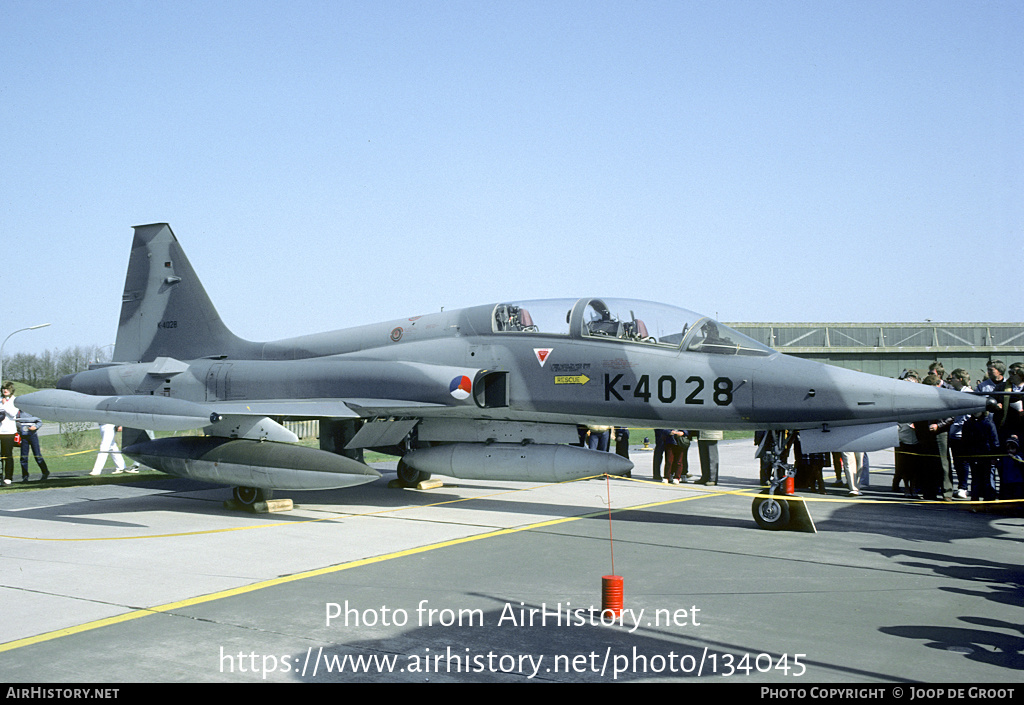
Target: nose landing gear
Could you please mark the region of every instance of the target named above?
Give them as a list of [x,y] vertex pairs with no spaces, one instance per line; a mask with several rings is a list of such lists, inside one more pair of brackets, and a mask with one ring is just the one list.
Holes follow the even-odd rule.
[[752,506],[752,515],[759,528],[774,531],[786,530],[816,533],[816,529],[803,499],[793,496],[791,478],[795,477],[795,468],[784,461],[791,444],[786,442],[782,432],[767,432],[755,455],[771,466],[767,489],[755,497]]

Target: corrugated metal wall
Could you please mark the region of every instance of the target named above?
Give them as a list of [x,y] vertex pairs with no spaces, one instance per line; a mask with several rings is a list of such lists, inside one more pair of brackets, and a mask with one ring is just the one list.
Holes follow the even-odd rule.
[[897,376],[905,369],[916,369],[924,373],[932,362],[940,361],[948,372],[960,366],[970,371],[974,382],[982,379],[988,359],[1001,359],[1007,364],[1024,360],[1024,323],[726,323],[731,327],[781,352],[839,366],[891,377]]
[[305,421],[286,421],[283,425],[290,430],[298,435],[300,440],[308,438],[315,438],[319,437],[319,421],[315,420],[307,420]]

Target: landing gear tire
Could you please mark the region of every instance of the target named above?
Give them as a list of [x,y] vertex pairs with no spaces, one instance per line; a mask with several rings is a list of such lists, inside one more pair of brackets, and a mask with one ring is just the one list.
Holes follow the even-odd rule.
[[408,464],[404,460],[400,460],[397,467],[397,472],[398,478],[406,487],[416,487],[419,483],[430,479],[431,474],[417,470]]
[[272,498],[273,491],[268,489],[249,487],[235,487],[233,490],[233,496],[236,502],[247,507],[251,507],[260,502],[264,502]]
[[754,499],[752,507],[752,514],[755,521],[760,528],[768,530],[782,530],[790,523],[790,509],[787,501],[773,496],[759,496]]

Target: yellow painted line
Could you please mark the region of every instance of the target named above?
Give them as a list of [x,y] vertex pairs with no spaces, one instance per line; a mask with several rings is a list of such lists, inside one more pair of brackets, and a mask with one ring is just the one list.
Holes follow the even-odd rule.
[[[627,511],[634,511],[689,501],[729,495],[747,497],[756,496],[762,488],[756,487],[736,490],[711,490],[633,506],[608,509],[604,508],[583,514],[544,521],[518,527],[501,529],[330,566],[297,573],[213,593],[206,595],[133,611],[123,614],[0,644],[0,653],[161,613],[165,613],[306,579],[325,575],[485,539],[545,528],[588,518]],[[305,521],[184,533],[120,538],[159,538],[295,525],[344,518],[365,517],[411,509],[419,509],[481,499],[535,489],[531,487],[493,493],[489,495],[451,500],[425,505],[408,506],[364,514],[333,516]],[[785,496],[790,501],[825,501],[893,503],[893,501],[864,499],[863,497],[831,498]],[[113,537],[88,539],[26,539],[31,540],[117,540]],[[993,504],[993,502],[960,502],[955,504]],[[914,501],[906,503],[922,504],[928,502]],[[27,538],[0,535],[4,538]],[[681,489],[686,486],[670,486]],[[635,482],[647,482],[642,480],[631,480]]]

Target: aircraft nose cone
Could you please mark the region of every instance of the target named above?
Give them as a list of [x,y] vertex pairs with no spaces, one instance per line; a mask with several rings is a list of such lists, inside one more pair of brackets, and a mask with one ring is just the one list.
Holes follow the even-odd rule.
[[895,387],[895,410],[901,421],[910,421],[951,417],[979,412],[986,408],[987,400],[982,396],[910,382],[898,382]]

